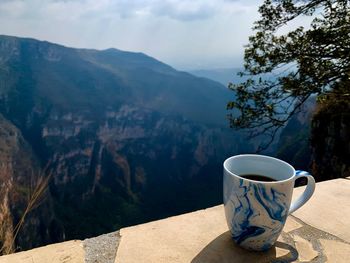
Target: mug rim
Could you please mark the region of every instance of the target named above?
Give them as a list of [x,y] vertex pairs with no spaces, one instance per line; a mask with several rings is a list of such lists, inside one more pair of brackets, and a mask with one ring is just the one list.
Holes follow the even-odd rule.
[[[296,171],[294,167],[288,163],[280,159],[273,157],[265,155],[255,154],[238,154],[240,155],[235,155],[228,158],[224,161],[223,165],[224,169],[229,175],[237,178],[240,179],[256,183],[269,184],[276,184],[280,183],[287,182],[294,179],[296,175]],[[293,173],[293,175],[292,176],[288,178],[283,180],[273,181],[265,182],[267,181],[261,181],[249,179],[242,177],[232,172],[227,168],[227,165],[232,159],[241,158],[243,157],[257,157],[271,160],[279,162],[284,164],[288,166],[292,169]]]

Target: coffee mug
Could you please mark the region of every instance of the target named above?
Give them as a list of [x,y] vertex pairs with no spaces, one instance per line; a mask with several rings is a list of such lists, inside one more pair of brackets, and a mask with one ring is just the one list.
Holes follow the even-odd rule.
[[[315,189],[315,182],[313,177],[306,172],[301,171],[297,171],[289,164],[281,160],[271,157],[261,155],[247,154],[230,157],[224,161],[223,195],[226,220],[234,241],[240,246],[249,250],[262,251],[267,250],[275,243],[283,228],[288,215],[298,209],[310,199]],[[292,196],[295,180],[301,177],[306,177],[308,182],[305,190],[301,197],[291,204]],[[262,181],[243,178],[244,175],[260,175],[268,177],[272,181]]]

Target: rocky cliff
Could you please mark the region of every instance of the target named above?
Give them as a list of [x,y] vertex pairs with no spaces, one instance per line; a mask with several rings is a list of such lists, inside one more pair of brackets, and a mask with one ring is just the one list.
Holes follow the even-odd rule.
[[[326,103],[320,104],[314,116],[312,124],[311,143],[313,150],[312,170],[316,179],[320,181],[332,179],[341,177],[345,178],[350,176],[350,104],[350,100],[349,93],[343,92],[341,96],[331,96]],[[349,91],[349,86],[347,88]]]
[[282,132],[278,144],[276,156],[289,162],[298,169],[303,169],[311,172],[317,181],[329,180],[336,178],[344,178],[350,176],[350,102],[349,93],[343,91],[338,95],[330,93],[325,100],[320,100],[317,104],[315,100],[308,101],[303,110],[291,119]]
[[250,145],[229,129],[225,119],[225,105],[232,94],[218,83],[180,72],[144,54],[128,52],[112,49],[101,51],[69,48],[46,42],[0,35],[0,112],[3,116],[4,127],[10,127],[0,136],[0,140],[11,139],[11,144],[6,146],[12,157],[0,156],[0,160],[4,167],[1,178],[3,192],[1,216],[9,227],[6,236],[11,233],[24,204],[11,194],[16,184],[25,197],[31,174],[37,174],[46,167],[51,176],[46,199],[27,221],[29,225],[19,235],[16,245],[25,248],[41,243],[94,236],[126,226],[205,207],[221,202],[221,179],[222,161],[229,155],[250,150]]
[[277,146],[276,155],[277,157],[286,161],[293,165],[297,169],[305,170],[311,172],[310,168],[312,154],[312,150],[310,142],[311,124],[316,105],[316,98],[312,98],[305,102],[302,108],[297,114],[293,116],[281,132],[279,140]]
[[[53,234],[61,227],[59,223],[56,225],[55,215],[51,208],[51,197],[49,191],[44,191],[29,214],[27,214],[23,223],[20,222],[28,206],[28,202],[30,198],[34,193],[37,184],[43,175],[43,172],[38,161],[33,153],[30,145],[26,142],[21,133],[15,126],[0,115],[0,198],[1,202],[0,207],[0,248],[4,251],[12,251],[20,249],[24,249],[62,239],[62,236]],[[19,223],[21,225],[16,242],[15,241],[16,229]],[[47,200],[40,206],[38,206],[43,199]]]

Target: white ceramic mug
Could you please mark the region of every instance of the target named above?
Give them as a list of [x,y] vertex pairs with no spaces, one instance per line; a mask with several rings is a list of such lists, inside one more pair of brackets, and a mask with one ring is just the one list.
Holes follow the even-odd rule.
[[[268,249],[275,243],[282,230],[288,215],[296,210],[306,203],[311,197],[315,189],[315,182],[313,177],[306,172],[301,171],[297,171],[289,164],[281,160],[267,156],[250,154],[244,154],[231,157],[225,160],[224,164],[223,193],[225,212],[227,223],[232,235],[233,240],[239,245],[244,248],[252,250],[261,251]],[[307,186],[304,192],[296,201],[291,204],[292,196],[295,180],[301,177],[306,177],[308,181]],[[274,181],[269,182],[250,180],[239,176],[247,174],[254,174],[266,176],[273,179]]]

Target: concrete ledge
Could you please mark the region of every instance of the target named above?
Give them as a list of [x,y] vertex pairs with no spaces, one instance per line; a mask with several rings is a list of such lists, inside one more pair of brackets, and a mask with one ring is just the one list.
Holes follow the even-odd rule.
[[[330,181],[318,183],[314,195],[310,201],[288,218],[286,225],[275,247],[264,253],[249,252],[234,245],[230,237],[226,223],[223,206],[219,206],[183,215],[132,227],[121,229],[121,241],[117,253],[116,262],[128,263],[135,262],[254,262],[306,262],[310,261],[325,262],[331,257],[330,251],[334,250],[334,246],[342,250],[335,262],[349,262],[350,254],[350,248],[348,236],[350,235],[350,181],[345,179],[338,179]],[[302,194],[306,187],[296,188],[294,194],[295,198]]]
[[[224,210],[222,205],[182,215],[131,227],[124,228],[119,231],[84,241],[71,241],[39,248],[11,255],[0,257],[0,263],[81,263],[124,263],[157,262],[161,263],[190,262],[195,263],[206,262],[210,263],[241,262],[327,262],[348,263],[350,258],[350,180],[346,178],[318,183],[313,197],[307,204],[288,217],[285,227],[275,246],[266,252],[250,252],[235,246],[231,239],[225,220]],[[303,191],[304,187],[295,189],[294,198],[298,197]]]
[[5,256],[0,257],[0,263],[64,263],[84,263],[85,254],[82,243],[82,241],[74,240],[50,245],[34,249]]
[[[326,257],[324,244],[328,247],[329,244],[348,249],[342,250],[344,255],[338,258],[336,262],[342,262],[347,263],[350,256],[350,245],[346,242],[335,236],[308,225],[299,219],[291,215],[288,219],[285,227],[275,246],[266,252],[252,252],[242,249],[234,244],[226,225],[223,206],[221,205],[212,208],[191,213],[124,229],[121,230],[121,242],[120,242],[115,263],[160,262],[183,262],[200,263],[204,262],[213,263],[246,262],[307,262],[318,259],[316,262],[326,262]],[[331,241],[335,243],[323,243],[320,247],[320,241]]]
[[[334,235],[350,243],[350,180],[344,179],[336,179],[334,180],[326,181],[318,183],[317,184],[314,195],[305,205],[295,212],[292,214],[306,223],[314,227]],[[295,200],[298,196],[304,191],[305,187],[295,189],[293,196]]]

